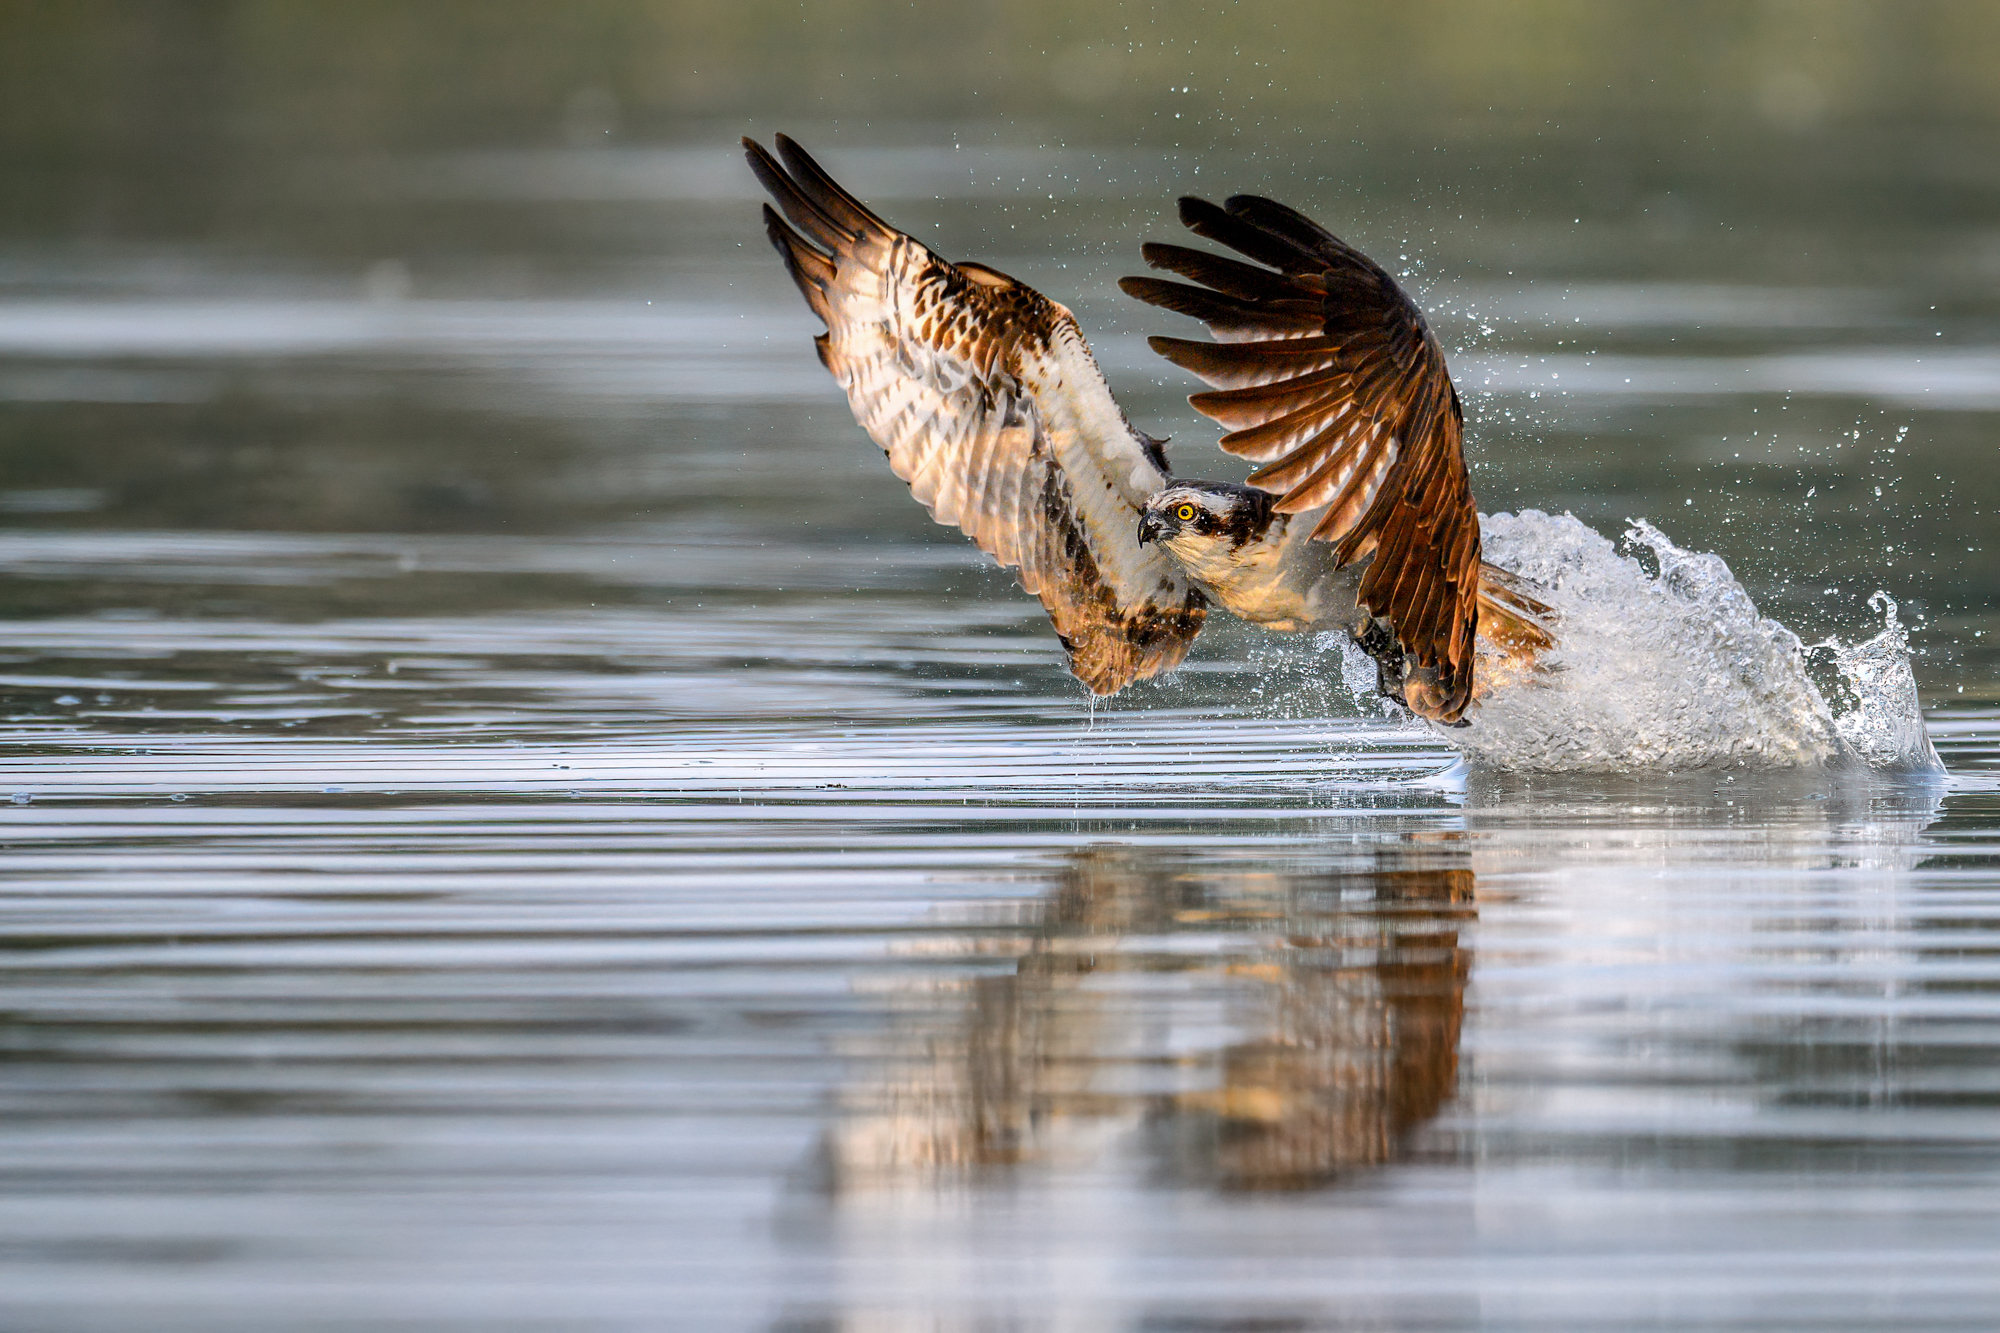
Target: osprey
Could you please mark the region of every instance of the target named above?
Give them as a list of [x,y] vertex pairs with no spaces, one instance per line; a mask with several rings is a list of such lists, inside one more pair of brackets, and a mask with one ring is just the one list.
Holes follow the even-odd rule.
[[782,133],[774,155],[745,137],[750,166],[778,206],[762,209],[767,233],[825,333],[814,339],[820,359],[845,390],[856,418],[937,522],[958,526],[1042,601],[1067,652],[1072,673],[1100,696],[1179,664],[1213,605],[1276,631],[1343,629],[1376,660],[1382,693],[1434,722],[1459,725],[1475,694],[1476,636],[1519,660],[1551,645],[1551,614],[1520,578],[1482,562],[1479,525],[1462,451],[1462,412],[1440,348],[1419,310],[1379,266],[1299,213],[1262,197],[1179,201],[1184,225],[1256,263],[1173,245],[1146,243],[1145,261],[1201,285],[1128,277],[1120,287],[1137,299],[1202,320],[1218,342],[1153,337],[1156,352],[1216,387],[1189,402],[1225,428],[1221,448],[1262,465],[1244,485],[1173,478],[1162,443],[1133,427],[1117,404],[1069,310],[981,263],[950,263],[879,219]]

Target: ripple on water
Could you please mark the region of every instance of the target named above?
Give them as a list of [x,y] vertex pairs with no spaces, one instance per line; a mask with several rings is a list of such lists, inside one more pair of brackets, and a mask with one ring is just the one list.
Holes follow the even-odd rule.
[[[1935,721],[1954,787],[1809,768],[1616,777],[1468,771],[1438,735],[1385,719],[1313,715],[1301,703],[1351,703],[1311,645],[1218,637],[1192,671],[1092,715],[1033,616],[897,575],[865,594],[805,591],[780,606],[670,589],[701,604],[282,620],[62,617],[19,625],[1,686],[13,709],[0,888],[0,1312],[23,1327],[221,1331],[364,1323],[457,1330],[656,1327],[663,1309],[701,1329],[1048,1323],[1086,1306],[1107,1325],[1354,1327],[1387,1311],[1425,1327],[1477,1327],[1496,1304],[1615,1323],[1664,1308],[1718,1319],[1771,1308],[1818,1319],[1953,1270],[1966,1309],[2000,1300],[1981,1235],[2000,1225],[1990,1054],[1999,1047],[1992,711],[1958,710]],[[249,541],[184,552],[219,567],[270,558]],[[542,552],[583,563],[627,548]]]
[[[696,1328],[988,1325],[996,1307],[1051,1321],[1087,1297],[1112,1325],[1257,1318],[1306,1329],[1349,1327],[1386,1309],[1430,1327],[1479,1328],[1494,1304],[1615,1324],[1644,1316],[1828,1321],[1856,1302],[1899,1312],[1911,1284],[1941,1280],[1966,1310],[2000,1299],[1989,1252],[2000,1185],[1990,1054],[2000,1047],[2000,884],[1990,797],[1799,771],[1646,780],[1474,774],[1455,785],[1412,781],[1449,757],[1424,734],[1388,727],[1110,717],[1093,729],[937,720],[859,732],[747,722],[636,742],[439,745],[406,738],[149,737],[141,755],[73,737],[29,758],[40,800],[8,812],[0,886],[0,972],[10,1076],[0,1084],[0,1306],[24,1326],[204,1330],[313,1326],[300,1311],[435,1329],[647,1327],[665,1307]],[[1946,746],[1962,766],[1992,759],[1994,719],[1967,715]]]

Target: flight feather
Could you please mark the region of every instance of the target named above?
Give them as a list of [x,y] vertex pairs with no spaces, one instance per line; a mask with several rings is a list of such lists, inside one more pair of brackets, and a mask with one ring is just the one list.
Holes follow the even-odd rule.
[[1150,265],[1193,281],[1129,278],[1120,284],[1130,296],[1203,320],[1216,343],[1153,337],[1153,349],[1215,387],[1189,402],[1226,428],[1222,448],[1263,465],[1248,480],[1275,495],[1278,512],[1317,515],[1304,529],[1332,545],[1341,566],[1365,561],[1357,601],[1389,624],[1414,669],[1405,687],[1411,706],[1424,715],[1455,722],[1471,699],[1483,569],[1477,516],[1462,451],[1462,413],[1441,349],[1419,310],[1379,266],[1299,213],[1265,198],[1238,195],[1220,206],[1194,198],[1181,199],[1180,220],[1196,234],[1228,246],[1255,264],[1175,245],[1147,244],[1142,253]]
[[1066,648],[1072,672],[1095,693],[1107,694],[1179,663],[1204,621],[1206,599],[1158,547],[1139,544],[1136,526],[1147,499],[1169,480],[1160,446],[1133,428],[1117,406],[1070,312],[1029,287],[979,264],[948,262],[866,209],[787,136],[778,135],[775,155],[745,138],[749,163],[777,206],[763,209],[767,233],[809,306],[828,330],[815,339],[820,359],[845,391],[857,421],[884,450],[892,468],[939,523],[956,525],[1040,598]]

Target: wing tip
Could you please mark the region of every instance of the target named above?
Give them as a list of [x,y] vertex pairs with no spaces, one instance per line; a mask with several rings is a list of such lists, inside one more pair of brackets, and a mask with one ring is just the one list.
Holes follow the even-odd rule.
[[1281,209],[1288,213],[1297,212],[1267,197],[1246,193],[1240,193],[1227,197],[1222,207],[1233,216],[1241,216],[1264,207],[1273,207]]
[[1222,211],[1214,203],[1197,196],[1187,195],[1178,197],[1176,205],[1178,218],[1182,224],[1192,230],[1197,230],[1196,223]]
[[766,235],[811,310],[823,323],[832,324],[826,286],[836,276],[836,267],[832,258],[812,246],[807,239],[794,231],[770,204],[761,206]]
[[1219,344],[1211,342],[1204,342],[1161,335],[1152,335],[1147,337],[1147,345],[1151,351],[1172,364],[1201,374],[1195,365]]
[[848,233],[852,241],[858,242],[872,235],[878,239],[894,233],[894,229],[845,188],[800,145],[787,134],[774,133],[774,143],[796,186],[817,209]]

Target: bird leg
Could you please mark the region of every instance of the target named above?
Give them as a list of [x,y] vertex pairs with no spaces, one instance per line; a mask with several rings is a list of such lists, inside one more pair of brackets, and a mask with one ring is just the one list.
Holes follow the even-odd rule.
[[1403,707],[1408,708],[1402,685],[1405,668],[1405,658],[1393,632],[1385,621],[1370,616],[1358,630],[1350,629],[1350,633],[1357,645],[1376,662],[1378,674],[1377,690],[1380,695]]
[[[1378,675],[1377,688],[1381,696],[1412,712],[1407,697],[1407,682],[1418,673],[1426,683],[1434,684],[1434,672],[1413,673],[1409,662],[1388,622],[1374,617],[1370,617],[1358,627],[1350,627],[1350,635],[1361,649],[1376,661]],[[1471,726],[1469,720],[1462,719],[1449,725],[1457,727]]]

